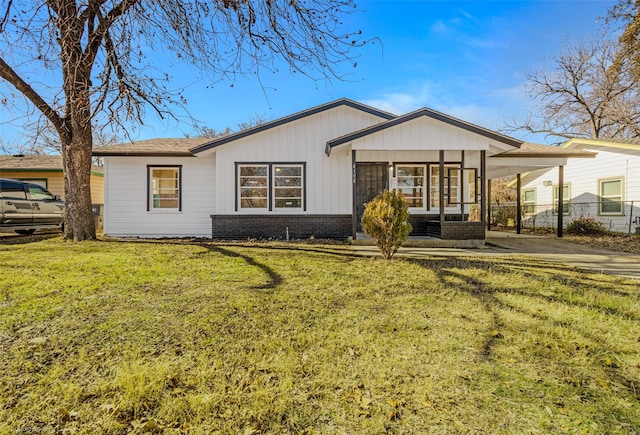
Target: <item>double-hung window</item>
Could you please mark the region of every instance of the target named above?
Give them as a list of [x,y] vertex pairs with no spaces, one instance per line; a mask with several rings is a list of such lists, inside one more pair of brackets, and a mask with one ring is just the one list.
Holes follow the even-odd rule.
[[623,182],[621,178],[615,179],[599,180],[599,197],[600,197],[598,213],[602,215],[624,215],[623,198]]
[[524,189],[522,193],[523,199],[522,197],[523,205],[522,211],[526,215],[531,215],[535,214],[536,208],[536,191],[535,187],[530,189]]
[[[445,207],[450,207],[460,202],[460,165],[445,165],[444,169],[445,193]],[[440,165],[430,165],[430,208],[439,208],[440,204]]]
[[274,201],[273,205],[274,209],[302,209],[303,189],[302,165],[273,165],[273,193]]
[[240,209],[268,209],[269,173],[269,165],[240,165],[239,169]]
[[396,169],[397,187],[399,192],[404,198],[409,208],[425,208],[425,165],[397,165]]
[[148,166],[148,200],[147,211],[181,211],[181,166]]
[[[563,215],[570,215],[570,186],[566,184],[563,187],[563,198],[562,211]],[[559,185],[555,185],[553,188],[553,214],[558,214]]]
[[256,164],[237,164],[238,184],[238,210],[259,211],[288,210],[292,211],[304,209],[304,192],[305,164],[290,164],[266,163]]

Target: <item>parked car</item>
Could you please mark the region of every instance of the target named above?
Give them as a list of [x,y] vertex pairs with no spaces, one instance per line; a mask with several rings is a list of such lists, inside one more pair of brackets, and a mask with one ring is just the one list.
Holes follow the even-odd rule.
[[64,219],[64,202],[57,196],[52,194],[43,187],[37,184],[12,179],[0,178],[0,231],[14,231],[19,234],[31,234],[38,229],[62,228]]

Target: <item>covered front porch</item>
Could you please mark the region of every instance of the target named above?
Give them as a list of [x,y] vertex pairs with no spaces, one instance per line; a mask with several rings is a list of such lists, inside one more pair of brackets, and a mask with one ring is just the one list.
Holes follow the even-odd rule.
[[410,236],[446,241],[452,245],[467,243],[472,245],[483,244],[487,226],[491,179],[525,172],[543,167],[564,166],[568,157],[594,157],[593,153],[576,152],[555,147],[527,143],[426,108],[369,127],[327,142],[325,152],[330,157],[345,156],[351,159],[352,175],[352,239],[356,241],[362,237],[360,221],[366,204],[385,189],[394,189],[403,195],[409,208],[410,221],[414,229]]

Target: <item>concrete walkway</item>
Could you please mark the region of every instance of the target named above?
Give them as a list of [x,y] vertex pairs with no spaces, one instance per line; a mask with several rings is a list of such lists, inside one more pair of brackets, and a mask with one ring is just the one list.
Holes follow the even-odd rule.
[[[481,256],[525,256],[543,259],[547,261],[560,263],[588,270],[640,280],[640,256],[621,252],[600,250],[581,245],[574,244],[552,236],[545,236],[490,231],[486,232],[486,243],[485,247],[470,249],[405,247],[400,249],[397,255],[416,258],[427,258],[433,256],[462,256],[466,257]],[[377,255],[379,250],[374,246],[352,246],[355,250],[363,255]]]

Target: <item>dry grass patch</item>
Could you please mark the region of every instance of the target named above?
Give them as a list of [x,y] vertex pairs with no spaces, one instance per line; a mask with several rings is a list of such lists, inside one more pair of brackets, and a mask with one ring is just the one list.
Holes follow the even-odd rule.
[[637,282],[588,273],[536,260],[496,258],[444,258],[386,261],[354,256],[349,247],[337,245],[100,242],[73,244],[52,239],[23,244],[0,244],[0,433],[421,433],[634,433],[640,430],[640,293]]

